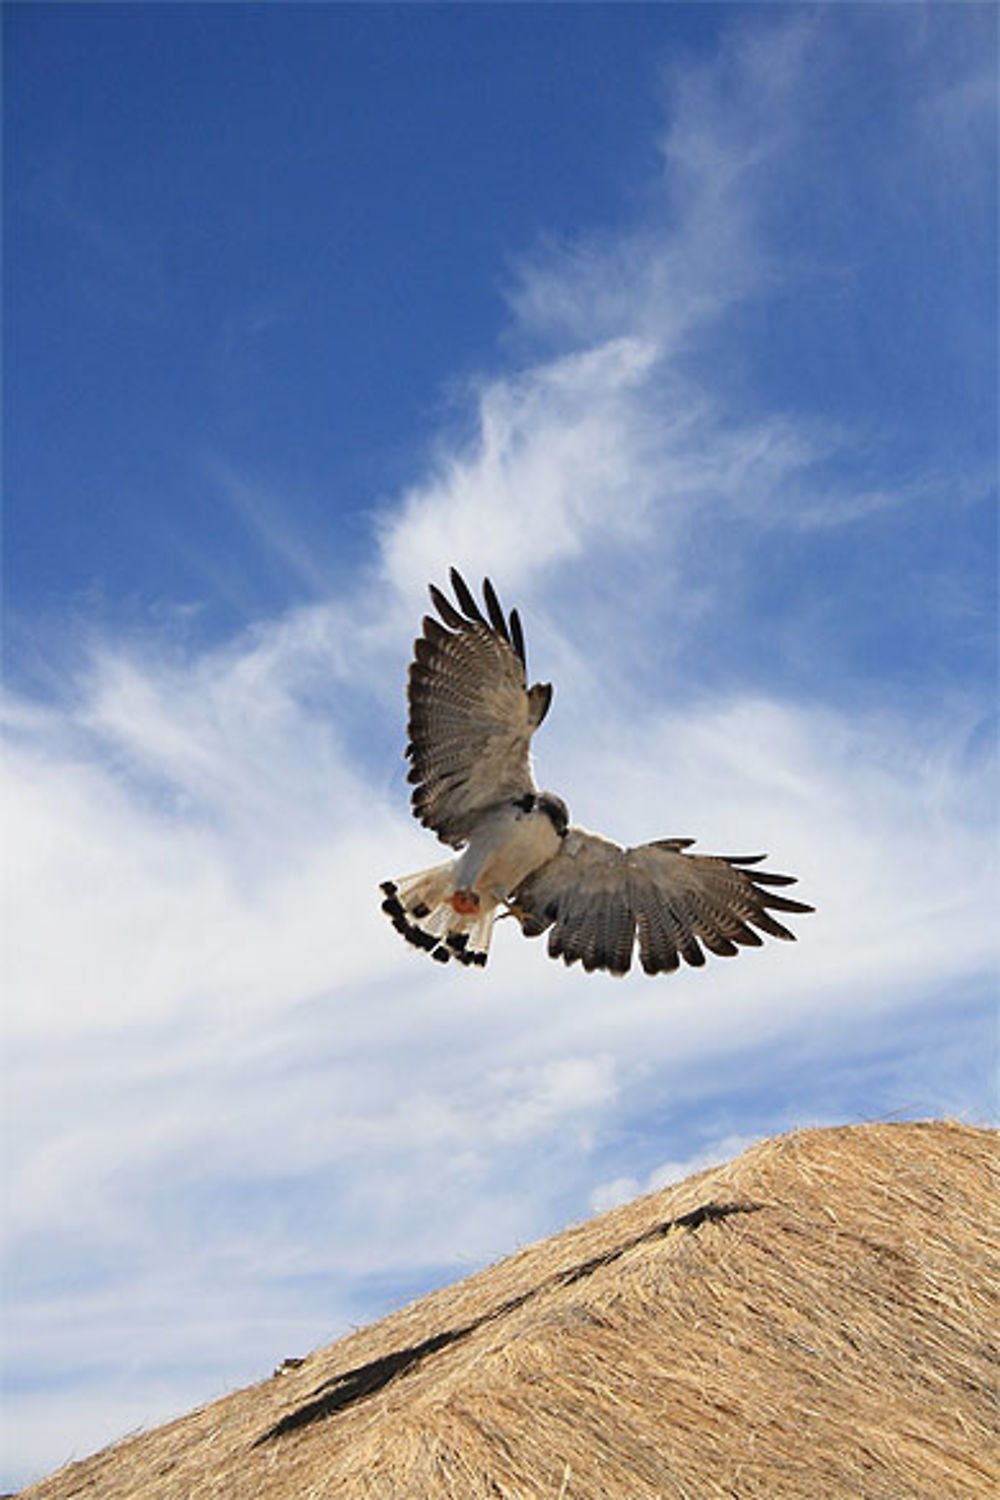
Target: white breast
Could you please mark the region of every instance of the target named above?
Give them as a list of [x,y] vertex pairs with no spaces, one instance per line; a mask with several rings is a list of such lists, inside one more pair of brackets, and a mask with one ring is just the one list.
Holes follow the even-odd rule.
[[526,813],[511,807],[496,814],[481,832],[477,831],[460,863],[456,885],[472,884],[481,893],[504,899],[533,871],[553,857],[560,847],[560,840],[548,815],[537,812]]

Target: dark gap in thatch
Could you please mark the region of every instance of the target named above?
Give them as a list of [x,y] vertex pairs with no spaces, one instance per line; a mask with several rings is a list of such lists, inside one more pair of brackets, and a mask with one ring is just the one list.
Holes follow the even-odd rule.
[[254,1441],[256,1447],[335,1414],[379,1391],[395,1378],[404,1374],[429,1356],[465,1339],[482,1327],[519,1309],[536,1297],[559,1287],[570,1285],[613,1263],[632,1250],[677,1229],[696,1230],[706,1223],[719,1221],[732,1215],[756,1212],[763,1206],[752,1202],[709,1203],[674,1218],[654,1225],[616,1247],[557,1273],[529,1290],[503,1302],[478,1319],[460,1327],[443,1331],[417,1343],[380,1357],[337,1376],[316,1389],[312,1399],[286,1415]]

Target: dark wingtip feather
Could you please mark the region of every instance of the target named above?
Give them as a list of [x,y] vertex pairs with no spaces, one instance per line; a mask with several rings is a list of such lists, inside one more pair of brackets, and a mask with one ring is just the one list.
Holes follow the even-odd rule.
[[442,620],[453,629],[462,629],[466,623],[461,615],[443,593],[433,584],[429,584],[429,590],[432,601]]
[[450,570],[451,581],[458,601],[468,620],[483,624],[487,623],[471,591],[462,576],[455,567]]
[[761,904],[766,908],[802,914],[812,913],[815,909],[810,905],[774,894],[768,891],[760,893]]
[[450,638],[449,632],[441,621],[432,616],[428,615],[423,618],[422,625],[423,633],[429,642],[436,645]]
[[705,955],[699,943],[695,937],[689,936],[679,942],[679,951],[684,960],[693,967],[702,967],[706,961]]
[[762,910],[757,912],[748,920],[770,936],[786,941],[795,941],[795,934],[772,917],[768,912]]
[[788,876],[774,872],[764,871],[754,871],[750,877],[755,884],[759,885],[780,886],[784,887],[797,883],[797,877]]
[[526,655],[524,638],[520,618],[516,608],[511,611],[509,622],[511,643],[522,664],[526,666]]
[[548,683],[538,683],[533,685],[529,691],[529,705],[532,720],[536,729],[541,725],[547,714],[552,701],[553,691],[552,685]]
[[483,579],[483,594],[491,624],[500,638],[510,644],[510,639],[507,622],[489,577]]

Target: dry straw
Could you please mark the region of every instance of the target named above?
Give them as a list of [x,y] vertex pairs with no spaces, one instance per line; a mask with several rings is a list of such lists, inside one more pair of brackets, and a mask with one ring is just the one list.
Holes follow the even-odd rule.
[[733,1162],[577,1226],[310,1355],[299,1366],[65,1469],[23,1493],[34,1500],[536,1500],[994,1500],[1000,1491],[995,1347],[998,1319],[996,1137],[985,1130],[936,1121],[803,1131],[755,1146]]

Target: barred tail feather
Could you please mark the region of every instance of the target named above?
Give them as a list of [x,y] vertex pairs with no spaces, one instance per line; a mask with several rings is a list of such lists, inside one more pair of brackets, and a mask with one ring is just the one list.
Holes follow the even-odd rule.
[[450,903],[455,891],[454,874],[456,861],[449,862],[413,874],[382,882],[382,908],[394,926],[411,944],[426,951],[439,963],[454,959],[465,965],[485,966],[498,904],[483,899],[481,906],[471,913],[458,913]]

